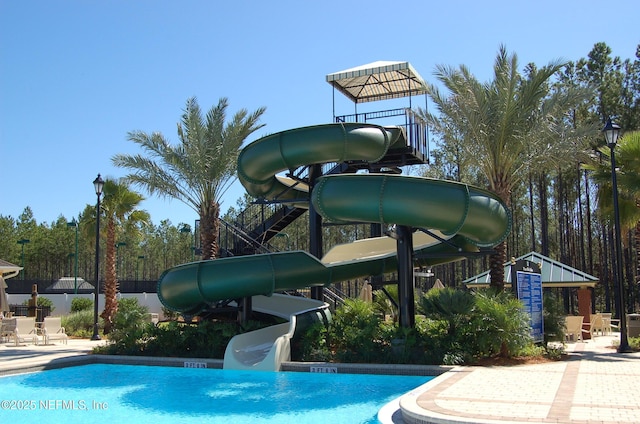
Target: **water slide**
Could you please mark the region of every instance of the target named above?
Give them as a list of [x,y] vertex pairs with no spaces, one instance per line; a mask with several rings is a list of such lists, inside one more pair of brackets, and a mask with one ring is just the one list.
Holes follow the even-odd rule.
[[[423,264],[435,264],[463,258],[465,252],[477,252],[478,248],[495,246],[507,236],[511,223],[509,212],[497,196],[491,192],[456,182],[419,177],[384,174],[354,174],[328,175],[319,178],[310,194],[308,186],[277,174],[306,165],[355,161],[378,162],[389,150],[407,144],[403,128],[357,123],[339,123],[299,128],[266,136],[246,146],[239,155],[238,164],[239,179],[248,192],[255,197],[276,198],[306,206],[311,201],[316,211],[326,220],[333,222],[359,222],[406,226],[429,230],[413,232],[413,250],[423,258]],[[218,301],[252,296],[257,305],[261,297],[270,297],[276,292],[329,284],[340,281],[390,272],[397,270],[396,240],[386,236],[357,241],[333,247],[321,260],[303,251],[283,252],[226,258],[183,264],[165,271],[158,282],[158,297],[167,308],[188,315],[196,315]],[[230,343],[225,354],[225,365],[237,369],[279,369],[279,364],[288,357],[287,339],[293,331],[291,325],[282,325],[275,329],[240,335]],[[324,307],[319,304],[297,302],[293,311],[284,307],[288,300],[279,298],[272,310],[286,310],[290,317]]]

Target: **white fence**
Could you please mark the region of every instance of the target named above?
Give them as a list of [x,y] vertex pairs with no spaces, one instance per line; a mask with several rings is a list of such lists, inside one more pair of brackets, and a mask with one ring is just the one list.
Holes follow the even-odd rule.
[[[76,297],[94,299],[94,294],[68,294],[39,294],[40,297],[44,297],[51,300],[54,308],[51,314],[53,316],[61,316],[69,314],[71,310],[71,305],[72,299]],[[159,319],[163,319],[162,305],[158,297],[155,293],[119,293],[117,298],[137,298],[140,305],[147,306],[150,313],[158,313]],[[17,304],[21,305],[32,297],[30,294],[7,294],[9,305]],[[100,313],[104,308],[104,295],[100,294],[98,305]]]

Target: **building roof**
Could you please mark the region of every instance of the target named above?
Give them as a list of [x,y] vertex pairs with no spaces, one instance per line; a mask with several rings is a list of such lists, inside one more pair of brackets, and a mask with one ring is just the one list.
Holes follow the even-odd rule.
[[[75,277],[62,277],[45,289],[46,292],[73,292],[76,284]],[[93,290],[94,286],[83,279],[83,278],[79,277],[77,279],[77,290]]]
[[348,69],[327,75],[325,80],[355,103],[360,103],[398,98],[426,93],[427,85],[420,75],[415,71],[409,62],[383,61],[379,61]]
[[[514,260],[527,260],[535,263],[539,265],[541,270],[541,276],[543,287],[594,287],[599,279],[586,273],[534,252],[530,252]],[[468,287],[481,287],[488,286],[490,282],[490,271],[486,271],[462,282]],[[505,285],[511,286],[511,268],[512,260],[504,264],[504,269]]]
[[24,268],[19,266],[18,266],[4,260],[0,259],[0,275],[2,275],[4,279],[8,279],[13,277],[17,275]]

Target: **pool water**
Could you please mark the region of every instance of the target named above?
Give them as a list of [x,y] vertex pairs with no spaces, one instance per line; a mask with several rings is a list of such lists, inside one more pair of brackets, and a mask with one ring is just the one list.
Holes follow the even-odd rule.
[[234,423],[376,423],[378,410],[387,403],[433,378],[422,376],[404,376],[275,372],[258,372],[147,366],[94,364],[0,378],[0,422],[28,423],[32,422],[81,423],[129,422],[158,424],[187,422]]

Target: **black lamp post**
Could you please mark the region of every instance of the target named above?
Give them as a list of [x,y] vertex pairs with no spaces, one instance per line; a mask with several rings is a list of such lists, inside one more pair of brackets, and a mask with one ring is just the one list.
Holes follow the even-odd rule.
[[[136,284],[138,283],[139,279],[139,268],[140,260],[144,260],[145,258],[145,256],[144,255],[140,255],[136,258],[138,259],[136,269]],[[144,277],[144,267],[143,269],[143,279]]]
[[[191,231],[191,227],[187,224],[182,224],[182,225],[179,231],[184,234],[189,234],[190,244],[191,242],[191,235],[190,237]],[[189,250],[193,251],[193,246],[191,246]],[[187,251],[187,257],[188,259],[188,255],[189,251]]]
[[25,238],[23,238],[19,240],[18,239],[17,244],[20,244],[22,249],[21,258],[21,267],[23,268],[21,271],[22,276],[22,280],[24,280],[24,246],[25,244],[30,242],[30,240]]
[[115,246],[116,248],[116,278],[120,273],[121,275],[122,261],[119,252],[119,248],[122,247],[126,246],[128,244],[125,242],[117,242]]
[[78,223],[74,218],[71,222],[67,222],[67,226],[70,227],[75,227],[75,251],[74,258],[75,256],[74,273],[74,294],[77,294],[77,288],[78,266]]
[[99,256],[100,234],[100,198],[103,190],[104,182],[99,173],[97,177],[93,182],[97,196],[96,213],[96,225],[95,270],[94,304],[94,325],[93,334],[90,340],[99,340],[101,339],[98,332],[98,311],[99,289]]
[[614,282],[616,286],[620,321],[620,343],[617,350],[619,352],[630,352],[630,347],[628,341],[627,332],[624,289],[622,267],[622,257],[620,219],[619,211],[615,153],[615,149],[620,131],[620,126],[614,123],[609,119],[603,129],[611,155],[611,166],[613,197],[614,219],[615,226],[614,230],[615,242],[615,251]]

